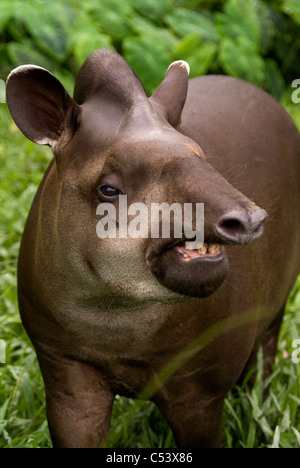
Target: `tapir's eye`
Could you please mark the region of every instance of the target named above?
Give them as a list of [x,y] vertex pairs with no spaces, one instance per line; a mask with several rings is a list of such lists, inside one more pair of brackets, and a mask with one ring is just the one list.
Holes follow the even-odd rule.
[[120,191],[117,189],[113,187],[107,185],[103,185],[98,188],[99,197],[103,199],[113,199],[119,196],[120,195]]

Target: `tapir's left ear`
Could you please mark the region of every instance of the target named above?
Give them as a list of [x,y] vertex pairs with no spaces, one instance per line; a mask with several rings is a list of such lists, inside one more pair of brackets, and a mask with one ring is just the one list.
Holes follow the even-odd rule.
[[41,145],[48,145],[52,147],[55,145],[65,131],[75,133],[80,107],[68,94],[61,83],[49,72],[42,68],[31,65],[18,67],[10,74],[7,81],[6,94],[7,104],[14,121],[27,138]]
[[183,61],[176,61],[170,65],[164,80],[151,97],[150,100],[154,105],[158,107],[160,111],[171,125],[176,128],[179,126],[181,118],[182,111],[186,101],[188,89],[188,83],[190,68],[187,62]]

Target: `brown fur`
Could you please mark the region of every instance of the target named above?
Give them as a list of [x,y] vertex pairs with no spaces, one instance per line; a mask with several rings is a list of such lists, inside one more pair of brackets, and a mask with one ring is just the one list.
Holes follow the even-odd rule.
[[[108,51],[98,51],[88,59],[78,77],[74,100],[68,96],[58,81],[44,70],[33,67],[17,69],[7,81],[7,101],[13,117],[23,132],[34,141],[52,146],[55,156],[36,195],[24,232],[19,262],[19,302],[23,323],[36,349],[45,383],[49,425],[54,447],[96,447],[105,444],[113,400],[116,394],[134,397],[142,394],[156,403],[170,424],[179,447],[215,447],[220,445],[224,398],[250,363],[255,364],[254,353],[260,340],[264,343],[267,359],[273,358],[282,311],[300,268],[300,136],[290,118],[270,96],[249,84],[227,77],[206,77],[188,81],[187,67],[177,64],[170,68],[166,79],[150,100],[140,82],[128,65],[118,55]],[[208,241],[221,244],[227,259],[219,263],[193,261],[185,265],[168,246],[175,239],[97,239],[96,231],[97,188],[101,182],[118,184],[130,203],[140,201],[148,206],[154,202],[205,203],[205,236]],[[221,232],[218,228],[227,217],[238,229]],[[256,234],[266,215],[257,205],[269,211],[264,235]]]

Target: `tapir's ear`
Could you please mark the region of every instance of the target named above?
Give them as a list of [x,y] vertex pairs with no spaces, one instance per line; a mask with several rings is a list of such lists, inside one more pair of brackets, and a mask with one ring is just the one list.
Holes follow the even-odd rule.
[[28,65],[17,68],[9,75],[6,90],[6,97],[9,110],[16,124],[25,136],[36,143],[53,147],[61,137],[64,131],[75,133],[80,111],[80,107],[68,94],[62,85],[51,73],[44,69],[33,65]]
[[176,128],[179,126],[181,118],[182,111],[186,101],[188,89],[188,83],[190,68],[187,62],[183,61],[178,61],[171,64],[167,72],[165,79],[154,93],[150,99],[151,102],[158,107],[160,111],[172,126]]

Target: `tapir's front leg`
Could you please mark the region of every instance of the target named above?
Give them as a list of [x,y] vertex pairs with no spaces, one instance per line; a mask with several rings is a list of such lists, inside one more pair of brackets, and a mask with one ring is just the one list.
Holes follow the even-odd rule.
[[101,446],[105,446],[109,429],[111,413],[114,397],[101,378],[101,374],[92,366],[79,362],[59,357],[55,358],[39,354],[38,356],[44,379],[46,391],[47,417],[51,436],[54,448],[97,448]]
[[169,401],[158,405],[169,424],[173,432],[176,444],[178,448],[186,449],[193,448],[220,448],[222,437],[222,419],[224,404],[224,397],[213,398],[201,397],[201,392],[197,395],[188,394],[175,398],[171,394]]

